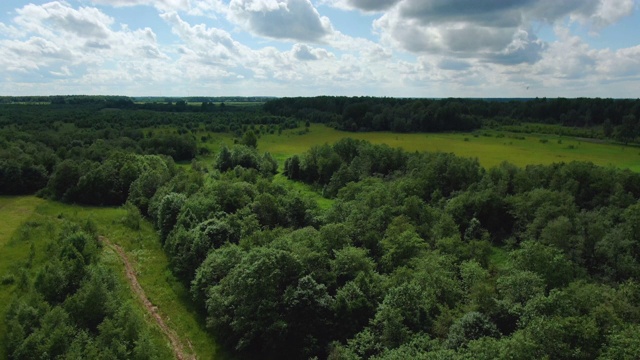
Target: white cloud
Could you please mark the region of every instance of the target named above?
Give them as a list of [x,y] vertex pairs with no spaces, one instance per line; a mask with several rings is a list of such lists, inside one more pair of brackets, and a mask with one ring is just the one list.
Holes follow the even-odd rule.
[[182,39],[183,44],[180,48],[183,54],[195,61],[205,64],[214,64],[229,66],[235,64],[237,59],[242,57],[248,54],[249,48],[234,40],[229,33],[223,30],[215,28],[208,28],[203,24],[192,26],[180,18],[177,13],[167,13],[160,16],[172,26],[172,31]]
[[16,31],[21,35],[8,39],[0,39],[0,65],[9,72],[38,72],[39,76],[68,77],[81,77],[88,71],[94,71],[98,68],[119,62],[152,59],[159,61],[167,59],[158,46],[155,33],[149,28],[131,30],[124,26],[119,30],[112,30],[115,20],[97,9],[89,7],[74,8],[64,2],[52,2],[39,5],[30,4],[16,10],[17,16],[13,19]]
[[93,4],[106,5],[117,7],[149,6],[153,6],[162,11],[187,11],[191,9],[191,0],[90,0]]
[[634,0],[600,0],[596,5],[594,11],[588,12],[585,14],[577,14],[575,17],[579,20],[584,23],[590,24],[595,30],[599,30],[610,25],[631,14],[635,8]]
[[328,59],[335,58],[333,54],[324,49],[320,48],[312,48],[304,44],[295,44],[292,50],[292,54],[294,58],[303,61],[312,61],[324,59]]
[[248,31],[254,34],[270,38],[310,42],[322,42],[324,37],[334,32],[328,17],[321,17],[309,0],[230,0],[228,18]]
[[346,10],[359,10],[365,12],[380,12],[388,9],[392,7],[396,4],[402,0],[324,0],[320,2],[327,5]]
[[[633,12],[633,0],[614,1],[610,0],[510,0],[486,2],[471,0],[400,0],[397,6],[392,8],[373,23],[384,44],[419,54],[439,54],[464,58],[474,58],[484,61],[508,65],[523,63],[531,64],[541,59],[546,46],[531,29],[533,21],[552,24],[569,17],[596,28],[600,28],[610,24]],[[360,6],[364,11],[367,7]]]
[[[14,19],[0,18],[0,90],[10,94],[16,89],[33,93],[33,84],[47,84],[44,89],[55,92],[149,94],[156,95],[233,94],[305,95],[328,94],[406,96],[543,96],[563,95],[567,88],[578,94],[585,89],[597,89],[596,96],[616,96],[605,93],[624,81],[634,84],[640,80],[640,45],[622,49],[595,49],[569,30],[578,27],[596,32],[637,10],[637,0],[507,0],[484,2],[465,0],[221,0],[80,0],[80,3],[119,7],[132,6],[152,6],[159,10],[158,15],[177,37],[171,40],[158,38],[163,32],[136,24],[121,24],[106,7],[73,6],[66,2],[54,1],[39,5],[30,4],[14,10]],[[355,37],[345,28],[344,33],[334,29],[329,19],[320,15],[314,5],[319,3],[357,12],[344,13],[357,19],[371,19],[360,13],[377,14],[371,38]],[[539,25],[556,28],[555,38],[545,34],[545,41],[538,38],[535,30]],[[197,25],[188,15],[204,16]],[[529,93],[529,87],[539,93]]]

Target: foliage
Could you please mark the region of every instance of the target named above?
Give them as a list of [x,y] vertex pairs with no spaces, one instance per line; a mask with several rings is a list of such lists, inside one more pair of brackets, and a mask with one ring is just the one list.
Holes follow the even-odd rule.
[[[261,155],[253,145],[266,144],[270,125],[283,125],[294,117],[326,122],[347,130],[390,129],[395,131],[471,129],[498,113],[497,125],[550,116],[550,108],[566,118],[576,114],[597,125],[608,110],[614,128],[631,124],[634,101],[593,100],[615,108],[588,114],[574,108],[586,101],[538,100],[506,103],[469,100],[382,100],[377,104],[369,98],[281,99],[264,106],[275,119],[253,108],[247,120],[235,122],[241,110],[207,104],[196,109],[185,101],[146,105],[135,120],[127,110],[116,116],[105,110],[101,101],[83,105],[86,113],[69,122],[51,121],[54,116],[43,110],[44,119],[36,120],[12,105],[3,105],[28,121],[3,130],[3,140],[20,160],[8,168],[23,179],[25,164],[43,168],[47,184],[41,194],[65,201],[99,205],[125,205],[111,223],[133,238],[149,226],[142,218],[147,217],[158,232],[164,260],[174,274],[155,268],[159,277],[180,279],[171,285],[189,291],[201,320],[225,347],[244,358],[282,358],[565,358],[634,357],[638,341],[634,333],[640,323],[640,246],[640,174],[578,162],[518,167],[505,163],[487,170],[478,161],[448,153],[416,153],[351,138],[315,146],[284,161],[284,176],[276,176],[277,162],[268,152]],[[65,228],[43,265],[33,269],[33,280],[17,272],[4,286],[20,289],[18,301],[8,310],[6,345],[11,358],[35,358],[46,352],[49,356],[129,358],[154,354],[136,314],[120,301],[117,283],[97,260],[96,224]],[[175,163],[196,139],[206,115],[219,119],[204,126],[227,126],[239,139],[240,144],[218,146],[213,170],[200,160],[189,169]],[[54,99],[49,111],[72,115],[67,98]],[[333,200],[325,210],[308,193],[310,188]],[[560,144],[553,140],[543,144],[533,136],[528,144],[549,148]],[[42,124],[53,124],[54,133],[35,135]],[[479,137],[458,136],[461,143],[473,144]],[[310,135],[318,128],[308,125]]]
[[33,285],[27,284],[13,300],[6,315],[7,332],[5,344],[8,357],[12,359],[56,358],[100,358],[129,359],[133,353],[137,359],[157,359],[159,353],[152,341],[140,315],[123,299],[120,284],[111,271],[97,261],[100,251],[96,238],[78,231],[67,233],[63,231],[61,237],[50,245],[53,253],[38,272]]
[[[324,96],[311,98],[285,98],[269,100],[264,106],[265,110],[275,115],[292,116],[304,120],[332,125],[342,130],[351,131],[435,132],[450,131],[467,131],[484,127],[509,126],[524,122],[563,125],[558,130],[568,135],[576,127],[587,129],[580,135],[574,132],[575,136],[585,137],[612,136],[613,132],[612,128],[616,126],[616,135],[623,143],[632,140],[637,136],[640,107],[638,100],[628,99],[589,99],[585,98],[569,99],[564,98],[550,99],[545,98],[527,99],[494,99],[490,100],[449,98],[445,99],[412,99],[357,97],[338,97]],[[594,127],[604,125],[604,130],[594,130]]]

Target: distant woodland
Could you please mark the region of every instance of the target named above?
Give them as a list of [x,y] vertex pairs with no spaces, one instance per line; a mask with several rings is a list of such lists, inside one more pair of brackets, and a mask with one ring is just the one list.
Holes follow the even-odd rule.
[[[270,154],[257,151],[260,132],[277,132],[317,122],[349,131],[437,132],[520,126],[525,123],[554,124],[568,133],[632,144],[639,134],[640,100],[584,99],[477,100],[320,97],[278,99],[251,106],[209,101],[136,102],[126,97],[0,98],[0,192],[4,195],[33,194],[56,201],[99,206],[127,206],[130,216],[153,222],[174,271],[188,289],[201,319],[222,345],[241,358],[290,359],[638,359],[640,353],[640,174],[584,162],[517,167],[508,163],[486,170],[476,160],[445,153],[413,153],[348,138],[290,156],[281,167]],[[11,359],[85,357],[98,352],[95,331],[107,326],[129,343],[129,353],[117,351],[117,344],[101,353],[108,358],[128,358],[134,352],[144,359],[144,334],[126,337],[125,310],[108,307],[91,310],[91,289],[110,278],[101,272],[86,272],[96,252],[86,236],[77,235],[69,247],[56,250],[57,256],[37,278],[34,292],[17,299],[6,319],[10,337],[2,341]],[[212,155],[200,147],[199,131],[235,133],[237,141]],[[321,208],[311,195],[300,183],[331,200],[329,208]],[[45,335],[55,327],[66,330],[53,347]],[[213,159],[209,166],[196,162],[203,154]],[[289,180],[273,181],[279,172]],[[65,270],[73,264],[80,273]],[[191,167],[178,166],[196,159]]]

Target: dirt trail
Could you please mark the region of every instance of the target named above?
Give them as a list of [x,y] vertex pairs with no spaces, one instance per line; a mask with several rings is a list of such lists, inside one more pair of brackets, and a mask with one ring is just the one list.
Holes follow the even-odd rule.
[[106,237],[100,236],[99,239],[102,243],[113,249],[119,256],[125,265],[126,275],[131,287],[134,292],[142,302],[147,311],[155,320],[162,331],[170,341],[170,343],[176,358],[180,360],[194,360],[196,359],[191,343],[187,340],[189,348],[191,354],[186,353],[178,335],[168,326],[163,318],[158,312],[158,308],[151,303],[138,281],[137,276],[132,264],[123,249],[118,245],[113,243]]

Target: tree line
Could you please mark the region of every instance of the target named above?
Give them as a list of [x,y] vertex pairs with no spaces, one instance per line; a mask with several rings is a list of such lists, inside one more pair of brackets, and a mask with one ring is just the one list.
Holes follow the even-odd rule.
[[[210,114],[200,113],[180,113],[133,109],[112,109],[92,102],[88,104],[62,105],[30,105],[18,104],[0,105],[0,195],[32,194],[47,187],[46,191],[58,198],[65,197],[69,201],[95,205],[121,204],[127,196],[121,195],[128,190],[131,182],[150,166],[156,169],[163,161],[170,169],[174,162],[189,162],[201,153],[206,154],[208,150],[197,145],[216,132],[231,132],[239,137],[249,132],[274,133],[299,126],[297,121],[250,110]],[[88,198],[74,194],[91,193],[74,187],[92,186],[95,193]],[[121,170],[129,173],[120,175]],[[161,156],[161,160],[151,156]]]
[[450,131],[470,131],[484,126],[509,125],[526,122],[550,124],[556,124],[569,127],[602,127],[601,131],[606,138],[616,134],[634,138],[640,134],[640,100],[636,99],[565,98],[505,99],[462,99],[458,98],[436,99],[414,99],[359,97],[342,97],[322,96],[307,98],[303,97],[274,99],[264,104],[264,109],[271,114],[297,118],[330,125],[342,130],[351,131],[437,132]]

